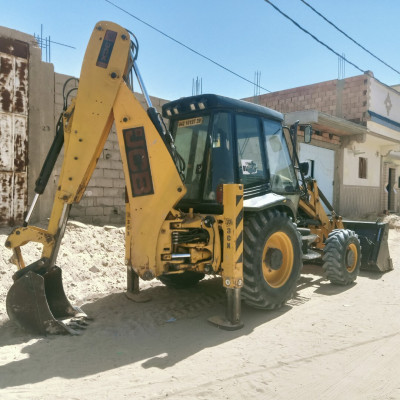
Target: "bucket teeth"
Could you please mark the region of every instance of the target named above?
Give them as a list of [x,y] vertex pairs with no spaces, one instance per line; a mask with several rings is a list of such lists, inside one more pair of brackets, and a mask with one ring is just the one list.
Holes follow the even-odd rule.
[[87,322],[82,318],[73,318],[72,320],[71,318],[69,325],[73,325],[78,327],[78,329],[86,329],[87,326],[89,326],[89,323]]
[[92,319],[87,317],[87,315],[83,313],[85,315],[78,315],[72,318],[64,320],[62,323],[67,328],[68,332],[74,335],[80,335],[82,331],[86,329],[89,325],[89,322],[93,320]]
[[80,323],[75,321],[71,321],[66,325],[72,329],[77,330],[82,330],[86,329],[87,325],[84,325]]

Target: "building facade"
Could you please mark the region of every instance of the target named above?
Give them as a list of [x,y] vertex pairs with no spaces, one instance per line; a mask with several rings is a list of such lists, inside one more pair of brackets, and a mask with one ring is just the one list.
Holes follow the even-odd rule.
[[[309,123],[313,128],[312,142],[308,144],[301,143],[302,132],[299,133],[299,152],[301,160],[309,162],[312,175],[318,180],[320,186],[337,211],[348,218],[380,213],[386,210],[398,213],[400,206],[400,86],[390,87],[376,80],[371,72],[340,80],[333,80],[258,96],[257,103],[284,113],[287,125],[297,120],[304,124]],[[41,52],[34,37],[5,27],[0,28],[0,225],[12,225],[22,223],[27,208],[34,196],[34,184],[55,134],[55,126],[64,105],[64,95],[76,86],[76,80],[55,72],[52,63],[41,62]],[[87,223],[100,224],[123,224],[125,211],[124,194],[125,184],[116,132],[112,129],[96,168],[81,202],[72,208],[71,217]],[[59,161],[41,198],[32,216],[32,221],[43,220],[49,217],[61,166]],[[159,109],[167,100],[152,98],[153,105]],[[140,100],[144,105],[143,95],[136,94]]]
[[334,80],[262,95],[257,99],[260,104],[285,113],[287,125],[297,120],[304,124],[309,123],[313,125],[313,136],[310,144],[299,143],[299,156],[302,161],[309,161],[313,175],[322,189],[337,211],[347,217],[362,217],[381,213],[385,211],[398,212],[400,208],[399,180],[400,162],[400,94],[397,87],[390,87],[380,82],[369,71],[365,74],[340,80]]

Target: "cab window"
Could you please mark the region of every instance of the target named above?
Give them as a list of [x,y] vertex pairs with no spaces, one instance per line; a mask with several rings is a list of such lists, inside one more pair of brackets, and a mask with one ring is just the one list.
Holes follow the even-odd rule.
[[287,143],[283,135],[282,128],[280,122],[272,120],[264,120],[263,124],[265,139],[265,144],[270,174],[271,189],[275,192],[282,193],[292,192],[298,189],[298,185],[288,148]]
[[216,189],[219,184],[234,183],[234,158],[232,138],[232,127],[231,114],[224,112],[214,113],[211,142],[211,157],[208,157],[206,180],[205,188],[204,199],[209,200],[216,200]]
[[245,185],[252,185],[264,183],[267,177],[267,174],[263,162],[263,144],[261,140],[259,119],[255,117],[240,115],[236,115],[237,150],[238,154],[239,170],[239,181]]
[[173,134],[177,150],[185,162],[185,170],[183,171],[185,178],[184,182],[187,189],[187,192],[184,198],[193,199],[199,199],[201,196],[201,178],[204,170],[205,152],[207,144],[209,122],[210,118],[208,115],[194,118],[177,121],[174,123]]

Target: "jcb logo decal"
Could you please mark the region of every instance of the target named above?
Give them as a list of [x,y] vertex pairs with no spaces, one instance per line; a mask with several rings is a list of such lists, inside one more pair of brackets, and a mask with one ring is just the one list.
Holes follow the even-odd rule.
[[135,197],[149,195],[154,193],[152,178],[144,131],[144,127],[137,127],[123,130],[123,136],[125,144],[127,161],[132,192],[132,196]]

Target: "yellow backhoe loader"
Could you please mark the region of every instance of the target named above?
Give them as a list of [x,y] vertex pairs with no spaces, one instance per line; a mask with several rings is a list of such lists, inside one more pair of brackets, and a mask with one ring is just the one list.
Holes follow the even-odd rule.
[[[88,316],[78,308],[71,305],[64,293],[60,268],[55,264],[71,206],[81,200],[113,122],[116,126],[126,184],[126,216],[125,257],[128,274],[127,294],[134,302],[143,300],[139,288],[139,277],[145,280],[157,278],[167,286],[188,287],[200,281],[206,275],[220,275],[227,292],[227,313],[225,317],[211,317],[210,321],[220,327],[231,330],[240,328],[241,299],[251,306],[264,309],[273,309],[281,306],[293,295],[302,266],[302,237],[295,223],[300,199],[305,197],[300,187],[282,127],[283,115],[264,107],[215,95],[200,95],[177,100],[163,105],[163,117],[171,121],[168,131],[163,119],[152,106],[137,65],[137,40],[129,31],[111,22],[99,22],[94,29],[86,51],[76,96],[64,110],[57,125],[56,134],[36,184],[36,195],[26,216],[24,226],[14,229],[7,239],[6,246],[13,251],[18,268],[7,297],[8,316],[24,329],[37,334],[64,333],[77,334],[87,323]],[[28,224],[39,195],[43,192],[62,146],[64,150],[63,164],[48,226],[45,230]],[[21,248],[29,241],[43,244],[42,258],[25,266]],[[345,268],[360,264],[359,245],[352,241],[345,248],[357,258],[353,262],[350,254]],[[135,74],[148,105],[145,111],[133,93],[133,78]],[[303,237],[303,243],[315,243],[315,237],[307,233]],[[329,250],[324,257],[331,257]]]

